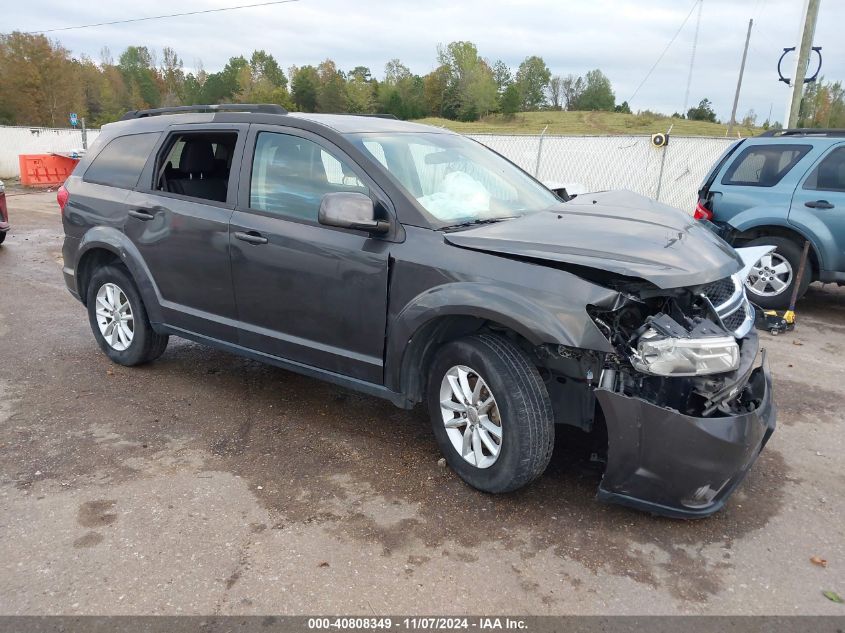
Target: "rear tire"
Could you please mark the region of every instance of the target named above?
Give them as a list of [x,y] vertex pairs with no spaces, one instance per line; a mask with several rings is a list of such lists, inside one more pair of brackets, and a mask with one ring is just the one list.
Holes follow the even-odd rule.
[[5,240],[7,233],[7,232],[3,231],[5,232],[0,232],[0,244],[2,244]]
[[133,366],[152,361],[161,356],[165,350],[169,340],[169,336],[156,333],[150,325],[142,299],[129,273],[123,266],[109,265],[96,270],[88,284],[86,300],[90,325],[95,338],[102,351],[115,363],[126,366]]
[[[760,273],[770,275],[770,282],[760,278],[753,271],[746,280],[746,287],[747,293],[752,302],[764,308],[771,309],[787,309],[797,280],[803,247],[788,238],[774,236],[757,238],[749,242],[744,246],[775,246],[776,250],[772,254],[772,265],[769,271],[762,269],[760,261],[754,266],[761,268]],[[802,297],[806,292],[811,280],[811,264],[808,258],[803,277],[800,281],[799,289],[796,301]],[[778,290],[774,284],[779,284],[788,280],[787,284]],[[773,272],[772,271],[788,269],[788,274]]]
[[[550,460],[554,444],[554,420],[550,398],[541,377],[525,352],[501,335],[482,334],[461,339],[447,344],[438,350],[431,365],[428,378],[427,400],[435,437],[450,467],[471,486],[486,492],[500,493],[516,490],[543,474]],[[451,386],[465,384],[465,388]]]

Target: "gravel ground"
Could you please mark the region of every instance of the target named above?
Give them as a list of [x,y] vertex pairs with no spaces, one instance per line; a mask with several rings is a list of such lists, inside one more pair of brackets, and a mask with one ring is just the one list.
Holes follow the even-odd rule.
[[[438,463],[439,455],[422,409],[411,412],[307,378],[174,338],[161,360],[134,370],[112,365],[94,344],[83,307],[65,290],[60,274],[61,224],[53,193],[24,195],[14,190],[8,200],[13,228],[0,253],[0,614],[313,614],[317,613],[714,614],[845,614],[845,606],[825,599],[822,590],[845,592],[845,466],[843,459],[845,372],[845,290],[813,286],[799,309],[799,327],[793,334],[764,338],[774,373],[780,426],[753,470],[722,512],[709,519],[690,522],[667,520],[594,501],[599,475],[581,466],[560,444],[547,474],[527,489],[495,498],[472,490]],[[828,560],[826,568],[810,562],[814,555]]]

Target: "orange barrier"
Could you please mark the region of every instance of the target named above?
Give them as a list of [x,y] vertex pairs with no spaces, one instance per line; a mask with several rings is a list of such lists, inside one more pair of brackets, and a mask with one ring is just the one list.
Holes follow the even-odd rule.
[[61,185],[69,176],[80,159],[56,154],[39,154],[37,155],[19,155],[20,180],[23,186],[43,187]]

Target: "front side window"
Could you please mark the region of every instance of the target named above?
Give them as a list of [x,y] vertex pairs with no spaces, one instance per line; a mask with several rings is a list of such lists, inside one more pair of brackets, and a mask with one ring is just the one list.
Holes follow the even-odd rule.
[[143,169],[160,135],[159,133],[144,133],[113,138],[94,159],[83,176],[83,181],[127,189],[133,189],[137,184]]
[[438,227],[483,221],[491,221],[519,216],[546,209],[560,202],[556,196],[505,159],[480,144],[458,135],[435,133],[398,133],[394,134],[361,134],[350,137],[353,142],[370,154],[390,172],[433,218]]
[[368,194],[370,190],[359,179],[348,162],[330,153],[313,141],[293,135],[270,132],[260,132],[257,138],[253,160],[250,188],[250,208],[299,219],[316,221],[323,194],[337,192],[357,192]]
[[785,144],[781,145],[758,145],[749,147],[738,156],[726,173],[722,180],[722,184],[747,186],[772,187],[779,183],[784,176],[810,151],[811,146],[805,145]]
[[840,192],[845,192],[845,147],[841,147],[836,149],[826,156],[818,166],[807,179],[804,185],[804,189]]

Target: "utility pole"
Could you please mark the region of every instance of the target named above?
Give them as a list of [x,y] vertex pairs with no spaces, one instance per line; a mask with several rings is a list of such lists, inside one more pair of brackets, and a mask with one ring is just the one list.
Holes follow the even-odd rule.
[[819,8],[820,0],[805,0],[802,25],[799,34],[799,41],[797,45],[796,63],[792,75],[792,90],[787,105],[784,120],[784,128],[794,128],[797,124],[804,85],[804,80],[808,66]]
[[727,132],[728,136],[732,135],[733,129],[736,123],[736,115],[742,82],[746,63],[747,55],[753,23],[753,19],[750,19],[743,51],[739,75],[729,124]]

